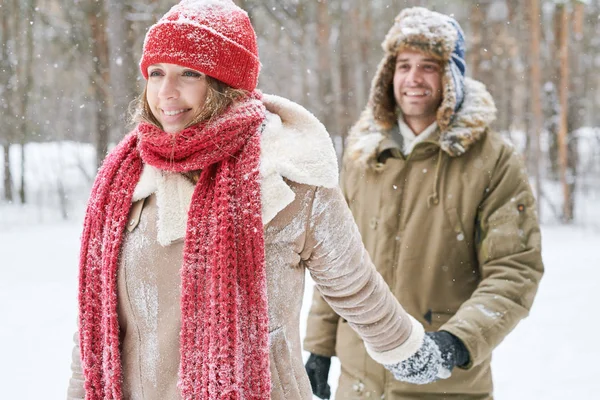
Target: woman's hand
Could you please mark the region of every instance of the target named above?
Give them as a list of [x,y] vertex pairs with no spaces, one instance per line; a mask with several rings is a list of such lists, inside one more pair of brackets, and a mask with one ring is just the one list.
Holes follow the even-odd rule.
[[449,377],[451,373],[451,367],[450,370],[444,361],[438,344],[431,337],[428,332],[424,337],[423,343],[417,352],[404,361],[394,364],[384,365],[394,376],[398,380],[414,384],[425,384],[433,382],[439,379],[445,379]]

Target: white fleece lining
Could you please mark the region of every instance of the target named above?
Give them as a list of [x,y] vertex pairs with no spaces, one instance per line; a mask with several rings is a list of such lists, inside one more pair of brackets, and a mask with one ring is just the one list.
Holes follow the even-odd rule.
[[419,322],[411,316],[407,314],[412,325],[412,330],[408,339],[399,346],[391,350],[383,352],[378,352],[371,349],[365,344],[366,349],[369,355],[378,363],[388,365],[398,363],[407,359],[418,351],[417,350],[422,346],[424,338],[424,329],[421,323]]
[[157,190],[157,179],[161,172],[151,166],[144,163],[142,172],[139,180],[134,190],[132,201],[133,202],[143,199],[149,196]]
[[263,101],[267,110],[265,124],[261,139],[261,158],[260,167],[263,222],[264,226],[282,210],[294,200],[295,195],[283,179],[285,178],[298,183],[332,188],[338,185],[338,173],[337,158],[331,139],[324,126],[310,112],[299,105],[281,97],[270,95],[263,95]]
[[163,246],[167,246],[180,239],[184,238],[186,232],[188,212],[195,186],[188,179],[177,173],[164,172],[159,174],[158,179],[158,188],[156,192],[157,210],[158,215],[157,224],[157,240]]
[[330,137],[326,129],[313,114],[299,105],[281,97],[270,95],[263,95],[263,102],[267,110],[266,122],[261,141],[261,161],[260,170],[263,177],[275,172],[284,177],[298,183],[332,188],[338,185],[338,174],[337,157]]
[[[283,178],[299,183],[332,188],[338,185],[338,173],[337,158],[331,139],[324,126],[308,111],[299,105],[281,97],[264,94],[263,99],[267,112],[265,124],[261,139],[261,152],[260,169],[262,212],[263,225],[267,224],[282,210],[294,201],[295,195]],[[190,181],[180,174],[164,172],[145,164],[139,181],[134,191],[133,202],[142,199],[153,193],[157,194],[158,218],[158,240],[161,245],[165,246],[185,236],[188,212],[194,188]]]
[[262,214],[263,225],[266,225],[270,221],[282,210],[288,205],[294,201],[295,197],[294,191],[286,184],[281,175],[275,173],[261,178]]

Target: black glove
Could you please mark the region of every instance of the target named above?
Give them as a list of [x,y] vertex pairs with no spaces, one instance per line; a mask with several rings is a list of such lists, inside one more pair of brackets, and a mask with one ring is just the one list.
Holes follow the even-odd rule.
[[435,332],[428,332],[426,333],[437,345],[440,351],[442,358],[442,366],[450,371],[456,366],[464,366],[468,364],[470,360],[470,356],[468,351],[463,342],[454,335],[446,331],[437,331]]
[[313,394],[322,399],[329,399],[331,395],[329,383],[327,383],[331,360],[329,357],[322,356],[311,353],[306,363],[305,368],[310,381]]

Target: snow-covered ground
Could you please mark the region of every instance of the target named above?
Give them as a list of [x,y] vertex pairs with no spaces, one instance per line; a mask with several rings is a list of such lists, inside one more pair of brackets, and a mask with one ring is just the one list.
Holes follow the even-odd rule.
[[[501,400],[538,399],[592,399],[600,392],[599,368],[600,348],[595,338],[600,330],[600,323],[595,313],[600,302],[600,232],[582,228],[558,226],[543,226],[543,238],[546,272],[530,317],[521,323],[517,328],[496,351],[493,365],[496,384],[496,399]],[[0,226],[1,267],[0,294],[0,313],[2,320],[0,327],[0,385],[3,399],[64,399],[69,373],[70,355],[76,320],[76,296],[79,223],[71,221],[42,224],[16,224],[12,226]],[[339,368],[335,362],[330,380],[334,387]],[[310,302],[311,285],[307,285],[305,313]],[[3,213],[8,209],[0,208]]]
[[[0,399],[64,399],[68,382],[73,333],[76,327],[77,271],[83,199],[90,187],[85,175],[92,175],[93,153],[90,146],[68,143],[31,146],[28,158],[29,206],[0,204]],[[573,226],[561,226],[553,222],[552,213],[546,206],[542,228],[544,257],[546,272],[530,317],[523,321],[495,352],[493,364],[496,400],[545,399],[593,399],[600,393],[599,372],[600,346],[596,337],[600,331],[600,323],[595,314],[600,303],[600,198],[596,189],[585,196],[585,207],[579,209],[579,218]],[[306,289],[305,305],[301,328],[302,332],[313,286],[309,283]],[[546,184],[547,195],[559,203],[560,189]],[[334,358],[330,382],[334,390],[340,366]],[[61,220],[61,206],[70,217],[65,221]]]

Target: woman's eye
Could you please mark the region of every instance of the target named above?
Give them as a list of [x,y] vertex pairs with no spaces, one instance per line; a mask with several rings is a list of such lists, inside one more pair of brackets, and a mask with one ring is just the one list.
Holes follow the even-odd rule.
[[149,75],[150,77],[154,77],[161,76],[162,75],[160,71],[158,70],[152,70],[154,71],[150,71]]
[[198,72],[194,71],[184,71],[183,74],[183,76],[187,77],[191,77],[198,78],[202,76],[202,74]]

